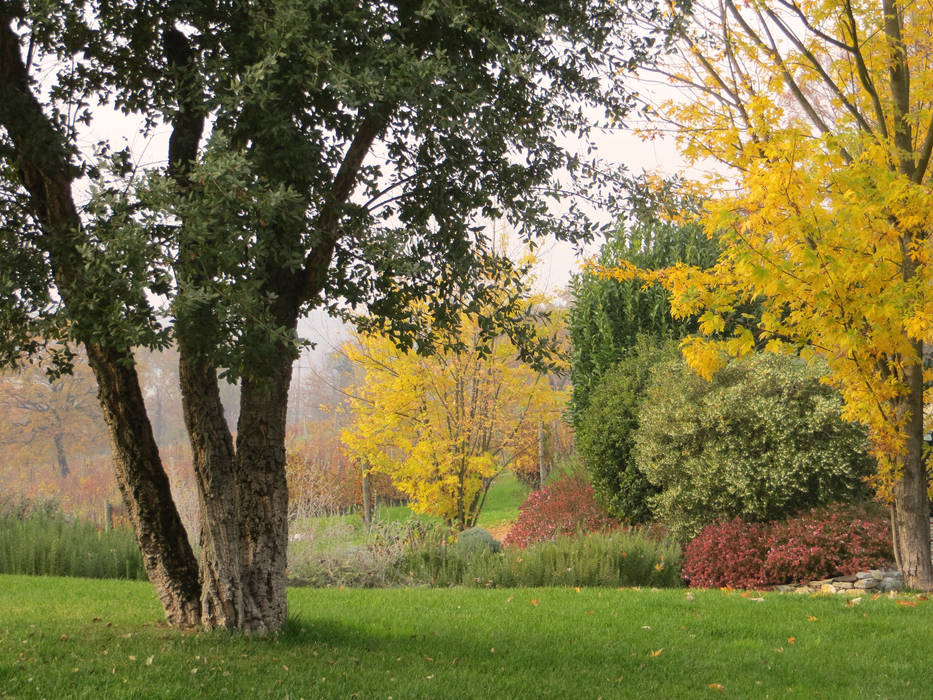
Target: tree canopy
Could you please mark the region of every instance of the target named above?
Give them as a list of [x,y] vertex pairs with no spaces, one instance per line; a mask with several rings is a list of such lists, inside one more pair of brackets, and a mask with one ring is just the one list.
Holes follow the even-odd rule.
[[[574,426],[579,429],[583,422],[590,397],[603,375],[628,355],[640,336],[650,336],[661,342],[669,338],[679,338],[696,331],[696,318],[676,318],[671,315],[669,295],[662,287],[635,280],[616,280],[600,274],[595,269],[586,269],[572,279],[573,304],[570,309],[569,322],[571,345],[571,377],[573,388],[570,411]],[[613,267],[624,262],[645,269],[662,269],[679,262],[703,268],[713,265],[719,251],[717,243],[706,235],[696,218],[703,204],[697,197],[678,195],[677,182],[647,178],[629,183],[631,192],[622,224],[608,236],[600,251],[598,262],[599,267]]]
[[[171,623],[267,632],[284,624],[287,491],[285,483],[285,407],[300,316],[318,305],[355,318],[365,328],[380,328],[401,345],[431,351],[438,338],[421,323],[429,313],[433,329],[456,326],[463,312],[492,311],[478,325],[488,340],[507,332],[528,355],[534,331],[509,313],[521,306],[513,264],[492,249],[482,232],[482,219],[504,218],[526,238],[548,234],[585,239],[593,230],[573,203],[562,216],[551,213],[548,199],[567,199],[567,184],[589,174],[599,197],[599,165],[564,150],[565,134],[586,138],[594,113],[619,120],[631,103],[631,95],[610,78],[635,66],[656,45],[653,33],[632,32],[625,18],[633,10],[663,22],[674,15],[648,0],[610,0],[351,2],[340,0],[204,0],[135,2],[4,2],[0,10],[0,358],[5,364],[63,339],[85,346],[114,448],[116,474],[149,573]],[[196,560],[176,511],[140,389],[132,349],[165,347],[172,340],[178,346],[180,387],[199,491],[201,552]],[[97,104],[110,105],[145,140],[156,128],[169,130],[168,149],[150,169],[121,144],[107,138],[88,153],[85,126],[98,119]],[[242,378],[236,432],[227,428],[217,374]],[[510,290],[491,306],[493,288]]]
[[[683,346],[687,361],[707,377],[723,364],[724,354],[742,355],[755,348],[823,356],[831,371],[828,380],[840,389],[845,401],[844,416],[866,423],[879,464],[879,491],[893,500],[896,553],[910,585],[923,589],[932,585],[926,473],[923,462],[924,404],[923,348],[931,337],[929,247],[931,195],[929,164],[933,141],[933,63],[929,49],[930,5],[887,0],[865,3],[837,0],[802,2],[699,3],[676,43],[677,50],[654,68],[684,92],[655,112],[676,130],[683,152],[694,161],[713,158],[722,165],[699,187],[716,195],[704,217],[707,233],[717,232],[724,251],[716,265],[705,271],[679,265],[657,276],[672,292],[673,312],[684,317],[700,313],[700,334]],[[740,325],[725,339],[715,339],[741,302],[762,303],[760,323]]]

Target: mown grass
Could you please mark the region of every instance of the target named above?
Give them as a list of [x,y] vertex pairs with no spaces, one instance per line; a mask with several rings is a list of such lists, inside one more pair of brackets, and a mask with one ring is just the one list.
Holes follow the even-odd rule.
[[222,633],[184,633],[164,627],[152,588],[145,583],[0,576],[0,696],[28,698],[230,697],[331,698],[677,698],[818,696],[834,698],[928,698],[933,678],[928,649],[933,641],[933,604],[915,597],[864,599],[847,607],[847,598],[709,591],[572,589],[448,590],[289,590],[291,617],[288,632],[269,639],[246,639]]
[[495,527],[514,521],[518,516],[518,509],[530,491],[528,487],[521,483],[512,472],[506,471],[499,476],[490,488],[483,508],[477,522],[477,526],[485,528]]

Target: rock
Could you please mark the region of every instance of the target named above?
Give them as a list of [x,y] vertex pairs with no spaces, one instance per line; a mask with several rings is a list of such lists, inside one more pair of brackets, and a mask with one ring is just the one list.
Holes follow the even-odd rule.
[[[839,590],[852,589],[854,586],[854,582],[852,581],[840,579],[836,579],[834,583],[834,587]],[[844,578],[850,578],[849,576]]]
[[809,582],[809,586],[818,588],[827,585],[832,585],[833,581],[832,577],[827,579],[811,581]]
[[880,581],[873,578],[859,579],[854,585],[855,588],[864,590],[867,589],[873,589],[879,586]]
[[836,589],[832,583],[826,583],[820,586],[820,593],[835,593]]
[[858,574],[854,575],[850,575],[837,577],[834,580],[837,584],[842,583],[854,583],[858,578]]

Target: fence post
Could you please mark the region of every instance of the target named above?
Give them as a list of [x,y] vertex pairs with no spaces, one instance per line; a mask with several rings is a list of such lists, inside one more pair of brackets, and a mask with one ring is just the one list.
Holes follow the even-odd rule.
[[105,531],[110,531],[113,527],[113,517],[112,506],[108,500],[104,507],[104,527]]

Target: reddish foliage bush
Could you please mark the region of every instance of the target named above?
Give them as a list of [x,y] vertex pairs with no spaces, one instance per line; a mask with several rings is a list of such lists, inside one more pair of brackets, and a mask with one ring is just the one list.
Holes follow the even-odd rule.
[[762,567],[767,555],[768,526],[762,524],[745,522],[738,518],[707,526],[685,547],[683,574],[693,587],[707,587],[730,586],[742,588],[754,588],[765,584]]
[[520,507],[518,519],[506,536],[503,542],[506,546],[516,546],[522,548],[535,543],[552,539],[559,535],[610,529],[618,526],[618,522],[612,519],[595,498],[592,486],[582,476],[564,476],[542,489],[532,492]]
[[683,573],[691,585],[701,587],[731,586],[745,588],[786,584],[849,574],[862,570],[881,567],[893,557],[888,519],[850,506],[830,506],[815,509],[787,520],[767,524],[747,523],[737,519],[708,526],[686,546]]

